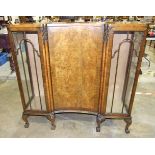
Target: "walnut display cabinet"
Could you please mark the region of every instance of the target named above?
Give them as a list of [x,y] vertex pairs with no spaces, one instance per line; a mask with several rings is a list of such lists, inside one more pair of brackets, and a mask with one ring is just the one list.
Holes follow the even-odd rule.
[[101,123],[108,119],[123,119],[126,123],[125,132],[129,134],[129,129],[128,129],[132,122],[131,112],[132,110],[137,83],[141,65],[142,58],[144,53],[147,31],[147,25],[139,23],[70,23],[68,24],[63,23],[49,24],[45,25],[37,24],[23,24],[9,25],[8,28],[11,45],[11,49],[15,65],[17,77],[23,109],[22,117],[25,122],[25,127],[29,128],[28,116],[45,116],[51,123],[52,129],[55,129],[55,117],[60,113],[72,113],[91,114],[96,116],[96,122],[97,124],[96,131],[99,132]]

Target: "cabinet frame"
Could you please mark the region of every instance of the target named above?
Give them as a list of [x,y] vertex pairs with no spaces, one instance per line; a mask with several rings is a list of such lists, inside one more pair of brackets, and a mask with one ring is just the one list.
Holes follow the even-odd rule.
[[[72,113],[78,113],[91,114],[96,116],[96,120],[97,124],[96,131],[99,132],[100,130],[100,124],[107,119],[123,119],[126,123],[125,132],[129,134],[129,127],[132,123],[132,119],[131,115],[135,94],[139,75],[142,59],[144,53],[146,41],[147,29],[147,25],[143,24],[133,23],[125,23],[127,24],[119,23],[107,23],[104,25],[103,48],[101,61],[100,84],[99,89],[98,112],[83,111],[69,110],[64,110],[56,111],[54,107],[54,101],[52,85],[52,79],[50,63],[49,43],[48,40],[48,29],[47,25],[33,24],[26,24],[8,25],[8,32],[11,46],[11,50],[13,57],[15,65],[16,72],[17,78],[23,109],[23,113],[22,117],[25,122],[25,128],[29,127],[28,116],[45,116],[51,123],[52,129],[55,129],[55,114],[63,113],[67,112]],[[115,32],[143,32],[143,37],[142,42],[140,48],[140,53],[138,59],[134,81],[128,110],[126,114],[122,113],[106,113],[107,103],[108,89],[109,85],[110,71],[112,55],[113,41]],[[17,60],[16,51],[13,39],[12,32],[36,32],[38,35],[38,39],[40,55],[41,66],[42,70],[43,84],[45,95],[46,110],[27,110],[25,101],[24,92],[22,85],[21,77]]]

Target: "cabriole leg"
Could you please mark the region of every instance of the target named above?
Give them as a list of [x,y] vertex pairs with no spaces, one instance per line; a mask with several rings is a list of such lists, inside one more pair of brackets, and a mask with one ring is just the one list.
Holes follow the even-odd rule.
[[130,118],[125,118],[124,121],[126,122],[125,131],[127,134],[130,133],[129,127],[132,123],[132,119]]
[[105,121],[105,117],[102,115],[98,114],[96,118],[97,127],[96,128],[96,132],[100,132],[100,124]]
[[24,127],[27,128],[29,127],[28,117],[30,117],[28,115],[24,114],[22,115],[22,119],[23,119],[25,123]]
[[51,129],[54,130],[55,130],[56,127],[55,122],[55,116],[52,112],[52,114],[48,114],[46,117],[51,123]]

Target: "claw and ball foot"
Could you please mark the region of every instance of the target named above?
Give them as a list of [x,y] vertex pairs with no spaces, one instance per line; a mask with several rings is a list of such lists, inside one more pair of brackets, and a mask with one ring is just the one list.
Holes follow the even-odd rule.
[[130,132],[129,127],[132,123],[132,119],[130,118],[125,119],[124,120],[126,123],[125,130],[126,134],[129,134]]
[[96,127],[96,132],[100,132],[100,127]]
[[51,124],[51,130],[55,130],[56,126],[55,124]]
[[28,115],[23,114],[22,116],[22,120],[23,119],[25,123],[24,127],[27,128],[29,127],[28,116]]
[[45,117],[51,122],[51,130],[55,130],[56,127],[55,122],[55,118],[54,114],[50,114]]
[[24,127],[27,128],[29,127],[29,123],[25,123]]
[[100,124],[105,121],[105,117],[102,115],[97,115],[96,120],[97,123],[96,132],[100,132]]

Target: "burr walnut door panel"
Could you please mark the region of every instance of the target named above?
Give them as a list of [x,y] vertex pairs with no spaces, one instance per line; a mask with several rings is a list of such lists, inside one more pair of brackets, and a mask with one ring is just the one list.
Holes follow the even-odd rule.
[[56,110],[83,110],[97,112],[98,110],[99,87],[100,83],[101,62],[103,43],[103,26],[101,25],[93,26],[95,25],[70,25],[68,26],[64,25],[58,26],[48,26],[48,39],[49,43],[50,65],[50,69],[52,81],[53,94],[54,102],[54,106]]

